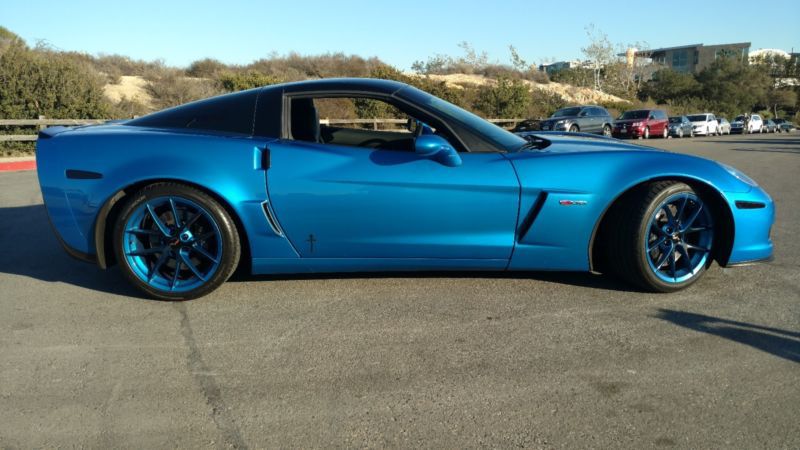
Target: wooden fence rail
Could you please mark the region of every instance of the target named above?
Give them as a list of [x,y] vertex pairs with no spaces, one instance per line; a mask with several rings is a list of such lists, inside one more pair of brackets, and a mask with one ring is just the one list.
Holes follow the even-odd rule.
[[[0,127],[6,126],[23,127],[37,127],[39,131],[50,126],[62,125],[73,126],[105,123],[111,119],[49,119],[41,117],[38,119],[0,119]],[[365,119],[321,119],[320,123],[328,125],[342,125],[347,124],[372,125],[373,130],[378,130],[380,125],[399,125],[408,122],[404,119],[376,119],[369,118]],[[36,141],[38,134],[8,135],[0,134],[0,142],[7,141]],[[514,126],[524,119],[487,119],[491,122],[499,125]]]

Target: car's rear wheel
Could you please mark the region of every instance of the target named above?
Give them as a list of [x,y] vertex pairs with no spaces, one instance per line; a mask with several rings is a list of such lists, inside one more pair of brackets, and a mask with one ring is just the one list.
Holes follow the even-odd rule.
[[602,133],[604,135],[602,136],[611,137],[612,133],[612,130],[610,125],[604,125]]
[[662,134],[662,138],[667,139],[668,137],[668,128],[666,127],[664,127]]
[[660,181],[645,185],[622,198],[609,212],[608,222],[604,223],[603,231],[599,236],[607,241],[603,245],[607,270],[628,281],[649,291],[662,292],[674,292],[695,283],[705,272],[712,260],[711,251],[714,238],[713,216],[710,208],[699,193],[686,184],[673,181]]
[[131,200],[125,205],[118,218],[114,230],[114,249],[124,275],[132,284],[152,297],[167,300],[182,300],[200,297],[213,291],[228,279],[236,268],[240,257],[240,240],[233,220],[224,208],[213,198],[204,192],[186,185],[174,183],[158,183],[146,187],[131,196]]
[[678,132],[678,136],[679,138],[683,138],[684,137],[684,133],[682,128],[679,128]]

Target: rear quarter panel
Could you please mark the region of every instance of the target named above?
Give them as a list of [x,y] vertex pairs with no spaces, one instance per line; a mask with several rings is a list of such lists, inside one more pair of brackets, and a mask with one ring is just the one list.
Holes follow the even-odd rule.
[[[113,125],[69,131],[48,139],[41,139],[37,145],[38,174],[46,208],[56,231],[67,245],[78,251],[91,255],[95,255],[94,230],[99,210],[119,191],[133,185],[153,181],[171,180],[200,186],[223,200],[240,219],[249,240],[252,256],[258,256],[262,251],[291,257],[297,255],[288,243],[273,232],[267,221],[261,205],[267,199],[265,173],[261,166],[261,150],[266,143],[247,137],[230,137],[149,130],[120,125]],[[97,172],[103,176],[98,179],[68,179],[64,172],[69,169]]]

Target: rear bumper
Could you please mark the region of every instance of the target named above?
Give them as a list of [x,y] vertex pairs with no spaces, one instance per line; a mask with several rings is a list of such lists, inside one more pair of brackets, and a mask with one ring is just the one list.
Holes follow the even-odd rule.
[[67,254],[77,260],[88,263],[97,264],[97,260],[96,255],[90,254],[79,250],[71,246],[66,242],[64,240],[54,225],[50,217],[49,213],[46,213],[50,225],[54,235]]

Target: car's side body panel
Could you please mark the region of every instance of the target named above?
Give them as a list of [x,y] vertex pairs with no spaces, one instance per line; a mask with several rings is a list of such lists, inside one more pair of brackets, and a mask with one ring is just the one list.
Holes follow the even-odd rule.
[[462,155],[463,164],[457,167],[448,167],[433,159],[423,158],[412,152],[374,149],[290,141],[277,141],[269,145],[271,166],[267,174],[270,198],[278,219],[294,246],[304,258],[415,258],[508,260],[514,243],[514,227],[518,211],[519,185],[511,163],[499,153],[468,153]]

